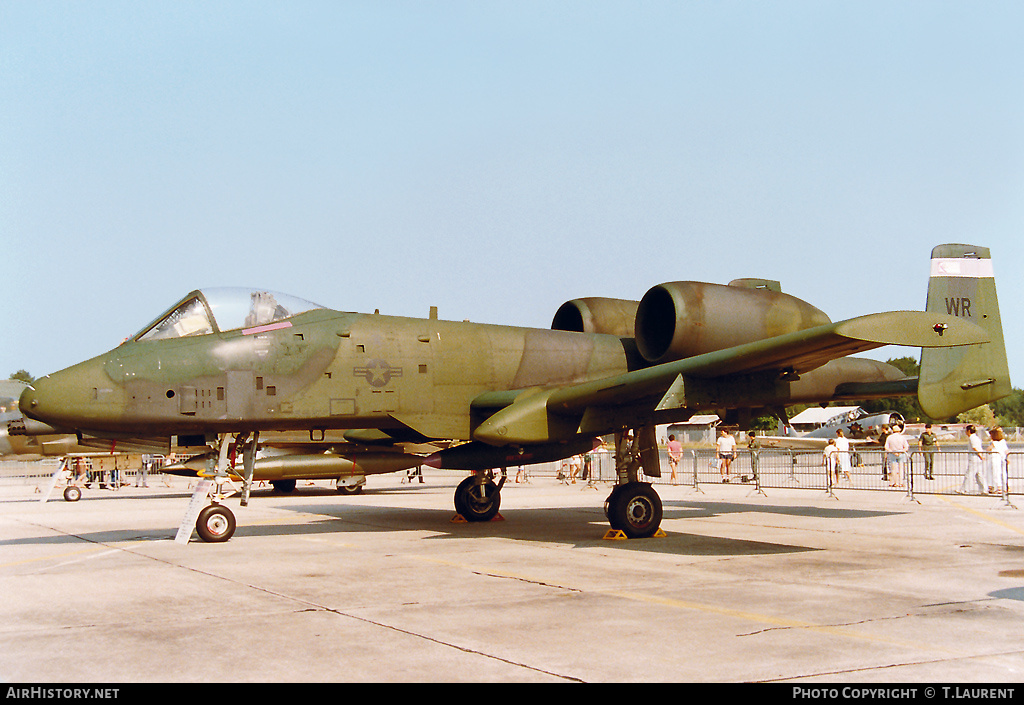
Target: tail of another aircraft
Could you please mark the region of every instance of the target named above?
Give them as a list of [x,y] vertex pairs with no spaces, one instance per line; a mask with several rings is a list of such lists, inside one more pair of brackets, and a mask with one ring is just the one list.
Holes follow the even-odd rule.
[[943,419],[1006,396],[1012,391],[996,292],[991,256],[988,248],[959,244],[946,244],[933,248],[926,311],[963,317],[985,329],[990,334],[991,342],[970,346],[946,348],[923,348],[918,393],[920,405],[925,414],[934,419]]

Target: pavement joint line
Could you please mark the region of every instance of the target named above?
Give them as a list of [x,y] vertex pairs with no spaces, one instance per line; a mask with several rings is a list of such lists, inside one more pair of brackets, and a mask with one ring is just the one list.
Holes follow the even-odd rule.
[[[934,649],[932,645],[915,643],[849,632],[845,625],[824,625],[781,617],[776,617],[729,608],[668,598],[621,591],[605,591],[606,594],[630,600],[652,603],[675,608],[697,611],[749,621],[767,624],[775,628],[800,629],[824,633],[828,635],[893,645],[903,648]],[[945,649],[938,649],[943,653],[955,653]]]
[[[110,544],[27,521],[33,526],[45,528],[65,536],[70,536],[94,545],[89,548],[63,555],[73,555],[108,549],[107,553],[123,552],[137,557],[146,558],[165,565],[230,583],[304,606],[304,611],[311,609],[351,619],[457,650],[464,653],[476,655],[563,680],[575,682],[584,682],[577,677],[556,673],[548,670],[442,640],[437,638],[326,606],[295,595],[291,595],[194,567],[188,566],[166,559],[131,550],[127,547]],[[36,560],[47,560],[53,557],[49,557]]]
[[[835,636],[925,650],[936,649],[934,645],[908,642],[856,633],[849,628],[867,622],[855,622],[844,625],[817,624],[783,617],[776,617],[725,607],[620,590],[590,590],[561,586],[508,572],[487,570],[470,564],[406,554],[406,557],[467,570],[479,575],[517,580],[549,587],[556,587],[581,593],[602,594],[624,599],[720,615],[767,625],[766,631],[773,629],[803,629]],[[19,521],[92,544],[88,548],[0,565],[4,567],[83,556],[108,549],[102,556],[120,551],[236,584],[287,600],[302,604],[315,611],[322,611],[364,622],[371,625],[416,637],[465,652],[479,655],[560,678],[575,679],[440,640],[435,638],[314,603],[297,596],[292,596],[133,550],[130,544],[138,543],[138,539],[127,539],[128,546],[120,546],[118,541],[108,543],[70,533],[51,527],[19,519]],[[944,503],[1017,534],[1024,534],[1024,529],[992,516],[984,510],[974,509],[950,498],[938,496]],[[337,517],[331,514],[303,512],[299,514],[290,513],[290,517],[320,518],[324,516]],[[283,516],[264,522],[275,524],[285,521],[288,517]],[[955,654],[952,649],[937,649],[941,653]],[[350,548],[361,549],[350,544],[337,544]],[[893,616],[896,620],[915,614]],[[941,662],[945,659],[921,662]],[[78,561],[67,561],[59,565]]]
[[[759,679],[757,682],[769,683],[788,682],[810,678],[816,678],[854,674],[873,673],[877,671],[896,669],[909,666],[966,662],[979,658],[977,655],[954,655],[948,658],[910,660],[901,662],[838,670],[820,671],[800,674],[788,675],[783,677]],[[1024,652],[1016,650],[983,655],[985,658],[1022,656]],[[873,683],[881,679],[875,678]]]
[[564,680],[576,682],[584,682],[575,677],[557,673],[531,665],[515,661],[493,654],[462,646],[427,635],[323,605],[301,597],[285,594],[274,590],[195,568],[177,564],[161,559],[154,559],[177,567],[216,579],[223,580],[259,592],[303,605],[307,608],[362,622],[373,626],[427,641],[468,654],[472,654]]
[[[90,553],[94,553],[103,549],[105,545],[91,545],[88,547],[74,551],[22,560],[5,563],[0,564],[0,568],[6,568],[42,562],[57,560],[79,556]],[[63,565],[72,561],[66,561],[58,565]]]
[[[823,625],[786,618],[772,616],[724,607],[619,590],[594,590],[594,594],[603,594],[622,599],[720,615],[767,625],[771,628],[800,629],[819,632],[829,635],[865,641],[888,644],[902,648],[935,649],[933,645],[915,643],[851,632],[848,627],[853,624]],[[488,570],[461,562],[410,555],[405,557],[415,560],[466,570],[478,575],[517,580],[546,587],[554,587],[574,592],[586,594],[589,590],[560,585],[503,571]],[[937,649],[941,653],[956,653],[946,649]]]

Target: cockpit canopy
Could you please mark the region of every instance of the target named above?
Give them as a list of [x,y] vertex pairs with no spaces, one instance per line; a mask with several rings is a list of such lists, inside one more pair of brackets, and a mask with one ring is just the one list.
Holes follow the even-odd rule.
[[236,288],[212,288],[193,291],[171,309],[140,331],[133,339],[137,341],[147,341],[194,336],[243,328],[252,328],[272,324],[298,314],[323,307],[296,297],[267,290]]

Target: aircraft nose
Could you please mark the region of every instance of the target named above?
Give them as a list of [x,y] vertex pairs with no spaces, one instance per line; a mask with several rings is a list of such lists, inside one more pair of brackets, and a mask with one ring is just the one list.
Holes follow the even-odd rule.
[[38,421],[50,423],[61,415],[61,405],[58,401],[58,396],[51,381],[46,377],[35,381],[32,386],[26,388],[22,393],[19,399],[19,408],[25,417]]
[[23,391],[19,400],[20,411],[27,417],[59,428],[70,429],[79,428],[84,424],[104,421],[112,412],[110,402],[114,401],[114,385],[104,371],[102,359],[96,358],[35,380],[30,387]]
[[39,404],[35,389],[30,386],[25,388],[19,398],[19,408],[23,413],[31,418],[36,418],[30,414]]

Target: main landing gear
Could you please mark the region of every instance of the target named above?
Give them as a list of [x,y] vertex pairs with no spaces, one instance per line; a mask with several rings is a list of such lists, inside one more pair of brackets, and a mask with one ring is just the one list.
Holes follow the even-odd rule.
[[612,528],[621,532],[629,538],[646,538],[654,535],[659,529],[663,514],[663,507],[659,496],[650,483],[640,482],[631,482],[614,486],[604,505],[605,514]]
[[478,471],[463,480],[455,490],[454,501],[456,512],[469,522],[480,522],[489,521],[497,515],[500,507],[500,491],[507,478],[507,468],[501,468],[501,477],[497,484],[494,481],[494,474],[492,470]]
[[616,472],[617,482],[604,503],[605,514],[612,528],[623,533],[627,538],[646,538],[652,536],[658,531],[663,515],[663,507],[661,499],[650,483],[639,481],[639,469],[643,466],[644,473],[651,477],[661,477],[660,458],[653,425],[637,429],[635,436],[632,430],[616,434]]
[[[650,483],[639,481],[639,471],[642,466],[645,476],[660,477],[660,457],[653,426],[646,426],[634,431],[630,430],[616,434],[616,483],[604,504],[605,514],[613,530],[619,531],[628,538],[645,538],[653,536],[659,531],[663,515],[663,503]],[[454,497],[455,509],[466,520],[472,522],[489,521],[497,515],[500,505],[500,491],[507,478],[507,469],[502,467],[500,480],[495,484],[494,472],[490,470],[478,471],[463,480],[457,487]]]

